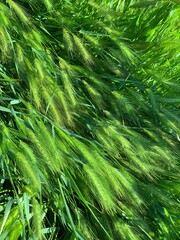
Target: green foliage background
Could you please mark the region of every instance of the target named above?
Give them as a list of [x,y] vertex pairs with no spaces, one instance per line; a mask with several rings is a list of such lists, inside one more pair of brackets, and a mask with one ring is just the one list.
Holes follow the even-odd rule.
[[180,238],[180,201],[179,172],[180,110],[180,77],[180,28],[179,19],[180,13],[179,0],[144,1],[140,0],[83,1],[63,0],[1,0],[0,5],[0,154],[1,158],[0,173],[0,240],[69,239],[121,239],[130,240],[151,239],[175,240]]

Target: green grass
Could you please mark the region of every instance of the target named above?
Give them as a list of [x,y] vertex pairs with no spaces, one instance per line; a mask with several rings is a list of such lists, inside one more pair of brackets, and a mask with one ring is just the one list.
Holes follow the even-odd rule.
[[158,1],[121,0],[107,1],[24,0],[16,1],[8,0],[0,2],[0,164],[0,240],[71,239],[89,240],[106,239],[138,240],[142,239],[175,240],[180,238],[180,195],[179,178],[180,104],[180,88],[179,21],[180,9],[179,1],[162,0]]

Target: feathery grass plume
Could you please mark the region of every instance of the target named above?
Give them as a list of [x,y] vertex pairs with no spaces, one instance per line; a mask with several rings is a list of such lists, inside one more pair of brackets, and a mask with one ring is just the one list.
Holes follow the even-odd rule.
[[111,72],[115,74],[117,76],[122,76],[122,74],[119,68],[115,62],[114,60],[116,60],[116,59],[107,53],[108,54],[104,56],[105,60],[105,62],[104,60],[102,64],[104,65],[105,69],[106,68]]
[[38,123],[39,133],[39,140],[44,146],[49,155],[49,158],[51,158],[51,166],[54,170],[55,171],[60,172],[63,168],[65,164],[65,159],[61,152],[59,150],[58,152],[58,147],[56,144],[55,137],[53,137],[45,126],[42,122],[40,122]]
[[42,38],[41,33],[36,32],[38,31],[33,30],[31,31],[22,31],[22,35],[24,39],[23,40],[25,39],[25,43],[26,41],[29,47],[30,45],[32,52],[33,53],[37,55],[41,55],[42,56],[43,49],[42,42]]
[[72,105],[75,106],[76,104],[75,93],[74,93],[75,91],[73,86],[72,83],[70,74],[72,74],[72,70],[70,66],[61,58],[58,59],[60,59],[59,63],[61,70],[61,78],[64,85],[64,87],[68,95]]
[[39,42],[39,45],[42,45],[43,41],[43,39],[44,35],[40,32],[36,31],[38,30],[33,28],[31,32],[31,35],[38,44]]
[[41,206],[35,198],[34,197],[32,201],[33,211],[33,226],[35,237],[40,240],[42,239],[42,232],[41,234],[42,228],[42,213]]
[[97,93],[96,89],[91,86],[90,87],[90,83],[89,85],[84,79],[83,82],[83,83],[88,91],[92,97],[93,100],[93,97],[98,96],[100,96],[98,92]]
[[87,65],[91,65],[93,64],[93,60],[91,55],[86,48],[85,45],[79,37],[73,34],[73,38],[76,45],[77,49],[81,56],[84,60]]
[[62,58],[63,57],[58,56],[59,64],[60,68],[62,69],[71,75],[75,74],[74,73],[74,68],[73,70],[74,66],[69,63],[69,62]]
[[5,60],[9,54],[10,48],[9,50],[8,38],[6,32],[3,27],[0,26],[0,47],[2,55],[3,58],[2,57],[2,61],[4,59]]
[[74,88],[73,87],[70,79],[68,74],[64,71],[61,71],[61,75],[64,86],[65,89],[67,93],[69,98],[72,105],[73,106],[77,105],[76,104],[76,101],[74,92]]
[[68,155],[66,156],[72,158],[74,163],[76,163],[76,161],[82,165],[83,165],[83,160],[81,158],[80,153],[81,155],[81,150],[78,149],[82,149],[80,146],[84,144],[79,140],[74,137],[69,133],[68,133],[57,127],[55,128],[57,133],[56,133],[58,137],[57,138],[57,143],[60,147],[61,151],[66,154]]
[[41,84],[39,80],[40,79],[32,75],[30,77],[30,73],[29,75],[29,81],[30,87],[30,91],[32,95],[32,98],[38,109],[40,109],[42,105],[41,90]]
[[[118,43],[118,45],[122,53],[127,60],[130,64],[134,64],[136,59],[135,54],[130,48],[131,47],[126,46],[128,45],[122,42],[120,43]],[[116,42],[117,44],[117,41]]]
[[42,62],[40,62],[36,57],[34,61],[35,68],[37,71],[40,78],[40,82],[45,78],[44,71],[42,70],[44,70],[42,66]]
[[134,170],[138,172],[140,172],[139,169],[140,168],[144,174],[150,177],[150,172],[151,172],[148,166],[151,166],[147,163],[149,162],[145,159],[144,158],[142,162],[141,160],[141,156],[137,156],[135,148],[128,139],[123,136],[117,129],[111,126],[107,127],[109,128],[104,129],[104,130],[108,136],[113,136],[114,140],[118,143],[119,143],[121,147],[120,152],[124,151],[126,153],[124,153],[128,159],[134,162],[134,164],[129,165],[129,161],[124,163],[125,164]]
[[24,176],[26,181],[33,185],[35,190],[39,190],[40,188],[40,182],[39,171],[36,165],[31,163],[30,165],[30,161],[27,156],[26,156],[22,153],[18,152],[17,154],[16,152],[16,162],[20,170],[22,175]]
[[8,0],[6,1],[9,5],[14,11],[20,19],[22,22],[23,23],[27,25],[29,25],[31,23],[28,17],[27,16],[27,15],[22,7],[17,3],[11,0]]
[[[84,169],[90,182],[92,182],[99,196],[99,200],[97,195],[97,201],[101,201],[100,202],[101,205],[102,203],[103,208],[106,208],[106,200],[108,203],[109,208],[108,206],[109,211],[113,210],[115,207],[113,203],[113,190],[110,185],[113,181],[113,185],[118,183],[113,177],[107,176],[111,178],[109,182],[106,177],[104,179],[103,172],[106,168],[109,172],[107,164],[95,151],[92,154],[90,149],[89,149],[83,144],[79,142],[76,146],[80,151],[81,153],[88,162],[88,163],[84,165]],[[108,197],[108,191],[111,191],[111,198]],[[100,187],[100,182],[103,181],[103,186]],[[96,195],[94,191],[93,189],[93,191],[96,197]],[[107,189],[104,189],[104,185],[105,187]],[[107,192],[107,195],[104,193]],[[114,185],[112,186],[115,187]]]
[[25,124],[22,124],[21,127],[22,131],[24,132],[25,136],[28,136],[34,146],[37,150],[37,151],[44,160],[47,165],[50,165],[51,161],[50,163],[50,158],[49,154],[48,154],[46,149],[44,148],[43,147],[41,143],[39,137],[38,139],[38,134],[28,128],[23,125]]
[[64,41],[68,52],[72,55],[72,54],[74,50],[74,45],[73,40],[69,31],[65,28],[63,28],[63,39]]
[[[133,231],[133,229],[134,231],[133,226],[129,225],[131,224],[125,223],[125,222],[121,220],[122,221],[115,221],[115,230],[117,235],[116,236],[121,239],[127,239],[127,235],[128,237],[129,235],[130,239],[135,240],[139,240],[141,239],[140,234],[136,233],[138,232]],[[151,238],[150,238],[151,240],[153,239]]]
[[46,10],[50,10],[49,11],[53,9],[53,1],[49,0],[42,0],[42,1],[46,7],[48,9]]
[[18,240],[22,233],[24,228],[23,224],[19,221],[17,222],[13,225],[13,228],[8,235],[8,239],[11,240]]
[[2,3],[0,3],[0,4],[0,10],[1,8],[0,15],[0,25],[7,27],[8,27],[10,23],[9,18],[9,14],[10,16],[9,11],[8,7],[4,4]]
[[[71,139],[69,140],[75,144],[74,147],[78,149],[84,157],[89,163],[88,165],[86,165],[85,163],[84,168],[88,175],[90,181],[94,182],[94,183],[97,188],[96,183],[98,186],[98,182],[100,183],[99,177],[100,179],[104,177],[103,175],[104,165],[107,164],[102,161],[104,160],[99,157],[95,152],[92,154],[90,149],[88,149],[85,145],[78,141],[74,139],[74,141],[71,140]],[[107,186],[105,186],[109,189],[111,189],[109,184],[107,180],[103,179],[104,185],[106,181]],[[102,190],[99,194],[103,196],[103,192],[105,190]],[[103,198],[103,205],[104,207],[105,199],[105,198]],[[101,164],[99,166],[99,161],[96,160],[101,160]],[[106,171],[108,169],[107,165],[106,167]],[[105,164],[102,166],[103,162]],[[89,164],[91,165],[89,166],[88,166]],[[92,176],[92,180],[91,178]],[[97,158],[98,157],[100,158]],[[107,189],[106,190],[107,192]]]
[[92,100],[96,105],[97,103],[98,108],[102,108],[102,98],[99,92],[93,87],[84,80],[83,79],[83,84],[84,84],[91,98],[91,102]]
[[99,51],[101,47],[99,43],[99,39],[97,37],[91,36],[87,34],[82,35],[93,45],[93,47],[98,49]]
[[174,161],[173,160],[174,157],[172,153],[170,155],[170,153],[167,149],[157,146],[153,146],[152,148],[153,152],[157,153],[157,156],[161,156],[161,157],[163,160],[164,164],[171,166]]
[[46,105],[45,115],[52,119],[53,119],[56,124],[64,125],[64,121],[62,113],[59,113],[59,111],[54,98],[55,98],[56,91],[55,93],[55,91],[51,93],[51,91],[47,91],[46,87],[44,86],[42,86],[42,94],[45,101]]
[[95,87],[96,88],[100,88],[98,89],[102,92],[101,93],[107,92],[109,93],[108,85],[107,84],[103,82],[103,80],[96,75],[93,76],[93,74],[91,74],[92,76],[89,75],[87,71],[87,75],[85,75],[89,78],[87,79],[92,82],[93,85],[94,83]]
[[[109,181],[112,185],[112,189],[113,189],[122,196],[125,195],[125,191],[126,193],[126,200],[130,201],[130,203],[133,195],[133,201],[141,207],[142,201],[138,195],[133,189],[133,183],[132,178],[130,178],[127,174],[127,172],[124,176],[123,172],[121,172],[111,166],[101,159],[101,161],[96,155],[96,161],[98,158],[98,164],[100,163],[101,168],[105,170],[106,169],[107,176],[105,177],[109,178]],[[115,150],[116,148],[118,152],[118,145],[115,144],[112,149],[112,147],[109,149],[113,152],[108,152],[109,155],[115,155]],[[103,143],[105,138],[102,134],[102,137],[99,138],[103,140]],[[118,165],[122,163],[121,162],[124,164],[121,159],[121,161],[118,162]],[[127,141],[126,146],[130,147],[128,142]],[[123,142],[124,144],[124,140],[123,138]],[[127,180],[130,179],[130,181]],[[113,134],[116,135],[118,134]],[[128,167],[128,162],[127,165]],[[128,194],[129,191],[129,196]]]
[[[26,68],[26,70],[28,74],[29,76],[29,74],[34,72],[34,67],[33,67],[31,62],[31,58],[29,59],[26,57],[24,57],[24,64]],[[29,83],[29,80],[28,81]]]
[[119,93],[115,91],[112,92],[112,93],[115,97],[118,102],[117,102],[120,107],[122,108],[122,112],[125,112],[131,114],[129,113],[134,113],[135,111],[134,106],[133,108],[133,103],[129,102],[129,101],[124,95]]
[[98,163],[94,158],[95,149],[93,152],[91,148],[87,146],[81,141],[77,139],[73,139],[74,147],[78,148],[77,149],[77,153],[80,153],[84,158],[90,165],[94,165],[95,168],[98,167]]
[[12,223],[13,225],[19,217],[20,215],[20,214],[18,206],[14,206],[11,210],[11,211],[8,216],[8,217],[5,222],[5,224],[3,224],[4,218],[4,216],[0,217],[0,222],[1,230],[0,234],[4,233],[7,230],[11,227],[12,227]]
[[[70,106],[68,104],[65,93],[59,88],[57,91],[57,93],[55,97],[56,104],[57,103],[59,103],[61,105],[62,109],[60,108],[59,110],[60,112],[63,116],[65,120],[64,121],[65,126],[66,124],[69,125],[73,125],[73,119],[72,115],[70,111]],[[62,114],[61,112],[62,110]]]
[[[92,187],[91,190],[96,198],[96,199],[102,207],[104,209],[109,212],[110,212],[114,211],[116,207],[114,199],[114,195],[109,185],[108,181],[103,178],[99,173],[94,170],[96,169],[92,169],[92,166],[85,165],[84,168],[88,182],[95,188],[93,189]],[[102,183],[103,181],[103,185]]]
[[[101,172],[100,173],[104,171],[106,172],[106,178],[107,178],[109,183],[111,186],[113,191],[115,191],[115,193],[122,195],[124,194],[124,190],[122,184],[122,178],[119,177],[123,175],[117,175],[115,168],[112,167],[105,159],[95,152],[94,152],[93,156],[96,160],[97,164],[98,163],[96,167],[95,165],[95,169],[99,171],[97,172]],[[128,181],[126,181],[127,187],[128,189]],[[92,163],[92,167],[96,164]]]
[[[101,90],[102,94],[104,89],[105,92],[105,90],[107,91],[109,90],[107,85],[101,78],[100,79],[98,75],[93,72],[88,70],[89,69],[85,69],[82,67],[78,66],[74,66],[73,68],[76,74],[76,75],[81,74],[84,78],[88,79],[88,81],[95,87],[93,88],[97,87],[97,89]],[[85,82],[82,82],[86,84],[85,80],[82,81],[85,81]]]
[[141,158],[138,156],[136,156],[136,152],[133,150],[128,149],[128,151],[126,148],[127,153],[126,154],[129,159],[134,163],[131,166],[130,164],[125,162],[125,164],[127,164],[131,170],[132,168],[136,173],[143,174],[151,179],[153,179],[151,175],[152,173],[151,165],[149,164],[146,159],[142,159],[145,160],[146,160],[145,162],[143,162]]
[[49,166],[49,170],[53,171],[54,172],[60,172],[64,165],[64,158],[65,157],[61,156],[60,152],[57,152],[57,148],[54,142],[53,138],[48,131],[43,125],[42,123],[37,123],[38,127],[39,125],[38,131],[36,127],[36,133],[35,133],[29,129],[25,129],[26,133],[29,137],[31,140],[33,148],[34,146],[34,151],[37,155],[36,157],[33,152],[31,150],[26,144],[21,142],[20,145],[22,147],[23,151],[29,159],[31,159],[32,165],[33,163],[40,169],[41,169],[39,172],[39,176],[42,180],[44,182],[46,176],[47,181],[45,181],[45,185],[49,186],[48,180],[48,175],[47,166]]
[[110,143],[109,138],[110,137],[108,137],[104,134],[101,132],[100,133],[98,132],[97,131],[96,136],[99,141],[108,151],[110,155],[114,154],[116,156],[118,155],[119,151],[117,146],[116,143],[115,144],[112,140]]
[[[143,200],[138,192],[135,188],[135,179],[127,172],[129,171],[118,171],[118,170],[114,168],[114,173],[116,177],[116,182],[118,182],[123,189],[118,190],[120,194],[121,191],[121,195],[122,199],[124,199],[128,202],[135,206],[138,206],[138,209],[140,212],[145,204],[143,201]],[[127,193],[127,197],[126,195]],[[115,186],[114,187],[115,189]]]
[[20,141],[20,144],[19,144],[23,151],[28,157],[32,162],[33,164],[38,165],[37,156],[36,157],[32,149],[32,145],[31,147],[24,142]]
[[23,75],[20,75],[23,73],[26,68],[26,66],[24,62],[25,60],[25,54],[22,47],[21,47],[19,43],[15,43],[15,52],[16,66],[17,72],[19,77]]
[[18,64],[23,64],[24,60],[24,56],[23,49],[20,45],[21,44],[16,43],[15,45],[16,47],[17,61],[20,63]]

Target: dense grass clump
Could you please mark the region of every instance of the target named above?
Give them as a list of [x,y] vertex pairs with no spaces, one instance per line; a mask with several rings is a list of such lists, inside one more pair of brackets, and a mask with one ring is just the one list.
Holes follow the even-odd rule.
[[65,239],[96,240],[114,239],[121,240],[133,240],[148,239],[175,240],[180,238],[180,191],[179,182],[180,172],[179,168],[180,114],[180,85],[179,20],[180,12],[179,1],[162,0],[158,1],[124,0],[104,1],[40,0],[3,0],[0,4],[0,154],[1,158],[0,173],[0,240],[42,240]]

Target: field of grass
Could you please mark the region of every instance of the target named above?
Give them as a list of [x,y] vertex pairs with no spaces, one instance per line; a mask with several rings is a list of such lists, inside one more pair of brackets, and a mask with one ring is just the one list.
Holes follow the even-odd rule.
[[1,0],[0,5],[0,240],[147,240],[180,240],[180,70],[180,0],[170,0],[147,1],[141,0],[52,0]]

